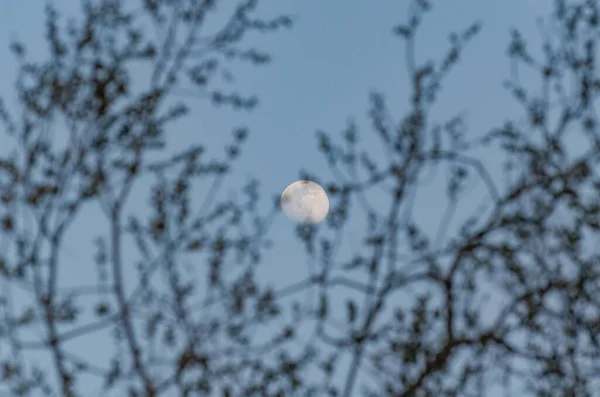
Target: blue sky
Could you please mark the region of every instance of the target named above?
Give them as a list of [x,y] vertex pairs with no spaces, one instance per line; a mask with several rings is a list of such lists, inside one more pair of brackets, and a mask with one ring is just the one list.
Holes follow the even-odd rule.
[[[224,186],[222,194],[239,189],[249,175],[260,179],[265,207],[271,204],[271,195],[281,193],[286,186],[299,178],[298,169],[307,169],[323,180],[331,180],[332,175],[324,159],[317,150],[315,131],[321,129],[337,137],[352,117],[360,127],[361,143],[376,157],[381,147],[368,122],[368,94],[373,89],[383,93],[397,122],[404,115],[407,107],[408,89],[402,42],[391,34],[391,28],[406,19],[407,1],[389,0],[375,1],[263,0],[259,13],[266,16],[288,13],[298,16],[297,25],[291,30],[265,36],[252,35],[247,43],[270,52],[274,60],[269,66],[257,68],[244,65],[232,67],[236,80],[231,89],[260,96],[260,107],[251,113],[212,108],[208,103],[197,101],[192,116],[177,125],[170,144],[177,148],[199,141],[218,151],[229,138],[231,129],[240,125],[248,126],[252,134],[233,173]],[[422,60],[432,57],[439,59],[446,49],[450,32],[463,29],[476,20],[483,21],[483,29],[464,52],[460,63],[446,81],[432,115],[435,120],[443,121],[463,110],[467,111],[470,130],[476,133],[484,132],[517,113],[518,109],[500,83],[508,77],[509,65],[505,53],[511,27],[519,27],[533,45],[539,42],[535,19],[543,11],[538,0],[482,1],[478,0],[434,1],[434,11],[428,15],[419,32],[417,40],[417,58]],[[10,38],[17,37],[26,44],[34,58],[43,53],[43,5],[38,0],[21,0],[0,4],[0,93],[10,101],[15,64],[7,49]],[[302,247],[295,237],[294,225],[281,214],[273,223],[270,233],[276,245],[265,258],[263,275],[278,285],[287,285],[306,276],[306,260]],[[84,214],[84,221],[68,240],[67,255],[74,263],[89,258],[93,233],[86,225],[96,225],[100,220],[92,212]],[[445,203],[439,200],[439,187],[434,184],[420,198],[415,217],[434,232],[443,214]],[[89,274],[89,267],[75,266],[63,277],[65,284],[75,284],[84,279],[93,282],[96,274]],[[57,4],[67,14],[77,15],[77,0],[68,0]],[[361,233],[344,235],[345,244],[351,244]],[[490,154],[490,165],[503,159]],[[382,202],[386,199],[373,193],[374,202]],[[465,207],[472,207],[474,202],[464,202]],[[0,153],[4,149],[0,134]]]

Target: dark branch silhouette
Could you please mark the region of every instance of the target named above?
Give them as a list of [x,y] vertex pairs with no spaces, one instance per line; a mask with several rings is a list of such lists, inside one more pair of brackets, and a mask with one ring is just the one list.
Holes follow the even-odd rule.
[[[21,42],[10,47],[19,63],[16,112],[0,106],[2,156],[0,163],[0,395],[19,396],[241,396],[248,397],[321,396],[457,397],[488,396],[495,386],[514,396],[593,396],[600,388],[600,256],[594,249],[600,226],[599,134],[595,104],[600,88],[596,67],[599,2],[556,0],[553,13],[546,20],[541,59],[529,53],[524,36],[513,30],[508,47],[512,78],[504,84],[523,109],[523,116],[479,135],[469,131],[465,113],[446,120],[434,120],[431,110],[441,91],[444,80],[458,64],[483,25],[478,22],[451,35],[449,49],[436,60],[421,61],[416,55],[417,33],[432,6],[428,0],[411,1],[407,22],[391,30],[404,43],[406,70],[410,79],[409,106],[403,114],[389,111],[383,93],[370,93],[372,131],[364,132],[350,122],[338,139],[318,130],[316,143],[332,168],[331,182],[302,170],[300,177],[324,185],[332,203],[324,223],[298,225],[297,233],[312,267],[312,275],[290,286],[268,285],[254,275],[270,242],[268,230],[280,207],[277,199],[267,214],[258,211],[260,181],[251,179],[238,195],[225,199],[218,195],[250,132],[244,127],[235,129],[223,155],[214,157],[200,144],[175,152],[168,146],[174,123],[189,114],[192,99],[210,100],[214,105],[252,111],[258,98],[224,90],[219,77],[232,59],[262,66],[270,61],[270,54],[244,46],[246,32],[270,33],[293,24],[285,14],[266,21],[255,17],[258,0],[236,0],[229,19],[215,32],[204,31],[219,1],[143,0],[131,8],[116,0],[83,0],[80,19],[64,22],[54,8],[47,7],[46,39],[50,55],[34,61]],[[433,234],[413,216],[425,179],[446,171],[443,201],[447,206]],[[93,229],[95,250],[80,264],[68,258],[68,232]],[[74,266],[84,267],[97,276],[97,284],[64,285],[63,275]],[[475,185],[485,190],[485,202],[460,219],[459,210]],[[506,158],[503,184],[491,170],[484,154],[492,150]],[[382,142],[382,153],[370,153],[359,144],[364,136]],[[99,345],[108,358],[87,356],[79,349],[86,345]],[[103,389],[91,392],[88,380],[99,380]],[[524,68],[538,80],[518,78]],[[85,222],[90,210],[97,217],[94,226]],[[363,220],[365,227],[354,231],[353,220]],[[342,242],[347,236],[352,240],[347,250]]]

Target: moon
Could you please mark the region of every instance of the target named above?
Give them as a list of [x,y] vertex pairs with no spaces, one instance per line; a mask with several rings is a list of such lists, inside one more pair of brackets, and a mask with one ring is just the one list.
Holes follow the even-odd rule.
[[319,184],[306,180],[300,180],[289,185],[282,193],[280,202],[283,210],[287,217],[294,221],[302,223],[317,224],[324,220],[329,210],[329,202],[328,197],[325,191]]

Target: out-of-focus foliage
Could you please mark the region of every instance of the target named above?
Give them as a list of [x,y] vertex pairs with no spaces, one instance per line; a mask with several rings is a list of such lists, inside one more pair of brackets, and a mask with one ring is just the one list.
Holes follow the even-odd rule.
[[[333,283],[355,290],[347,305],[348,325],[337,338],[329,337],[326,329],[335,329],[327,313],[319,317],[323,343],[331,345],[339,357],[342,349],[351,357],[350,367],[339,375],[345,379],[331,394],[410,397],[457,396],[487,396],[502,390],[509,395],[536,396],[596,396],[600,387],[597,375],[600,368],[600,255],[594,242],[600,235],[600,180],[597,174],[600,157],[600,137],[595,107],[600,88],[597,66],[600,4],[596,1],[557,1],[552,15],[545,19],[542,56],[539,60],[528,51],[525,37],[513,30],[507,54],[511,62],[511,78],[505,85],[523,109],[524,118],[512,120],[486,134],[468,132],[466,118],[461,114],[449,120],[435,121],[430,112],[445,79],[482,26],[478,23],[450,36],[450,49],[437,61],[420,62],[415,54],[420,23],[432,7],[429,1],[413,1],[407,23],[392,29],[405,44],[407,68],[412,85],[410,108],[403,115],[389,111],[381,93],[371,94],[372,133],[360,135],[352,124],[339,141],[320,131],[317,139],[337,178],[328,185],[334,208],[328,227],[342,234],[350,217],[362,212],[371,226],[351,262],[343,264],[330,257],[319,278],[324,302],[333,298]],[[446,215],[441,219],[438,233],[432,236],[412,217],[417,193],[431,170],[448,171]],[[474,183],[487,189],[487,205],[472,208],[472,214],[464,218],[455,235],[445,236],[453,214]],[[502,185],[484,157],[492,150],[507,159],[504,166],[509,182]],[[359,141],[371,139],[373,132],[382,142],[386,152],[378,158],[361,149]],[[388,207],[369,203],[371,189],[388,192],[390,198]],[[309,246],[320,237],[315,233],[303,235]],[[325,248],[336,239],[321,238]],[[529,79],[518,79],[524,70]]]
[[[90,375],[104,381],[103,395],[125,396],[194,395],[212,393],[227,395],[240,376],[267,374],[275,370],[246,356],[249,349],[271,349],[283,342],[275,341],[267,347],[254,346],[249,332],[257,324],[267,325],[279,311],[270,289],[257,284],[251,271],[264,249],[262,218],[253,204],[258,200],[256,182],[252,180],[240,199],[215,201],[215,196],[249,133],[243,126],[235,130],[223,156],[210,156],[201,144],[176,153],[168,150],[170,126],[188,113],[189,96],[236,108],[252,110],[258,99],[224,90],[215,80],[233,60],[262,66],[270,60],[268,54],[244,46],[244,36],[253,31],[267,33],[292,26],[292,19],[285,15],[266,20],[255,17],[258,1],[197,1],[147,0],[141,1],[83,0],[79,19],[64,21],[54,7],[46,7],[46,39],[50,52],[44,60],[32,60],[21,42],[11,46],[20,66],[16,86],[19,107],[16,115],[2,107],[3,130],[0,139],[4,154],[0,161],[1,226],[0,357],[1,395],[85,396],[92,392],[81,377]],[[65,257],[65,236],[83,212],[96,208],[103,220],[87,227],[96,230],[96,249],[81,266],[98,275],[97,285],[66,288],[59,278],[74,264]],[[82,340],[89,344],[101,343],[112,357],[108,363],[81,354],[68,345]],[[231,15],[218,30],[206,31],[205,22],[214,16],[217,7],[230,7]],[[138,284],[126,287],[125,274],[136,268]],[[132,203],[132,191],[147,195],[147,203]],[[36,362],[41,353],[49,358],[53,371]],[[198,201],[198,184],[208,188]],[[135,209],[149,205],[144,218]],[[207,285],[196,281],[206,272]],[[17,308],[13,303],[16,292],[20,303]]]
[[[437,121],[431,115],[445,79],[459,61],[483,25],[476,23],[450,36],[449,50],[436,60],[419,61],[416,35],[432,6],[427,0],[412,1],[407,22],[391,30],[403,42],[410,85],[409,107],[403,115],[390,111],[382,93],[371,93],[372,132],[363,132],[351,122],[339,139],[318,131],[317,144],[330,164],[335,180],[321,182],[331,196],[331,210],[325,224],[298,226],[297,233],[314,268],[313,276],[289,287],[263,285],[253,271],[260,265],[271,215],[258,213],[259,181],[253,180],[243,189],[244,199],[217,200],[216,195],[249,132],[237,128],[223,158],[211,161],[202,145],[166,156],[169,126],[189,110],[181,92],[239,108],[252,108],[257,99],[219,91],[213,79],[229,60],[268,63],[269,55],[242,47],[244,33],[253,30],[267,32],[292,25],[287,15],[266,22],[252,17],[257,1],[239,1],[231,18],[220,31],[206,36],[201,27],[219,1],[148,0],[129,8],[117,1],[85,1],[81,20],[63,24],[55,10],[48,7],[47,39],[51,55],[43,62],[29,61],[24,46],[15,42],[13,50],[21,65],[17,86],[20,114],[12,115],[2,107],[3,126],[0,142],[10,142],[11,153],[0,158],[0,314],[1,393],[26,396],[88,396],[84,375],[102,378],[105,396],[330,396],[459,397],[486,396],[495,389],[522,396],[594,396],[600,388],[597,377],[600,370],[600,261],[594,242],[600,230],[600,181],[597,175],[600,145],[595,107],[600,81],[596,67],[599,5],[597,1],[555,1],[539,60],[529,52],[525,38],[515,30],[509,43],[512,77],[505,85],[523,109],[524,119],[514,119],[482,135],[470,132],[464,115]],[[95,208],[106,218],[97,233],[94,269],[98,274],[98,285],[67,290],[60,285],[59,271],[64,264],[65,235],[84,209]],[[446,171],[446,213],[433,237],[413,215],[417,194],[430,170]],[[474,208],[452,235],[446,236],[454,212],[475,182],[486,189],[486,207]],[[97,343],[98,334],[109,331],[111,360],[104,364],[68,348],[73,339]],[[505,156],[508,183],[500,184],[482,155],[487,149]],[[131,210],[131,195],[146,186],[150,215],[141,217]],[[283,304],[284,300],[309,289],[317,292],[313,306]],[[360,147],[365,139],[379,139],[385,148],[379,157]],[[362,233],[350,252],[340,252],[341,235]],[[139,274],[131,291],[125,287],[124,271],[133,267]],[[191,200],[192,190],[208,180],[205,201]],[[148,66],[148,80],[141,84],[132,82],[141,64]],[[29,304],[14,308],[13,289],[28,295]],[[49,356],[53,371],[35,362],[40,351]],[[372,189],[384,194],[388,204],[372,203]],[[518,73],[524,70],[538,78],[523,85]],[[348,230],[357,218],[364,219],[365,230]],[[312,330],[307,339],[297,331],[305,324]],[[570,145],[576,140],[584,150],[574,153]],[[125,247],[137,254],[133,262]],[[302,178],[318,180],[304,171]]]

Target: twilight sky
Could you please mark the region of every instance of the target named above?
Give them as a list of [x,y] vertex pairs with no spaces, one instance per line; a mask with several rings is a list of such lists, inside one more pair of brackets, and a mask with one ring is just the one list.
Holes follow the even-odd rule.
[[[259,95],[260,106],[251,113],[212,108],[207,102],[198,101],[194,113],[184,122],[179,123],[170,143],[175,147],[183,147],[194,142],[201,142],[218,151],[229,138],[231,129],[242,124],[250,128],[250,137],[234,170],[221,191],[223,195],[238,189],[250,175],[261,179],[265,209],[270,203],[271,197],[299,178],[299,169],[306,169],[327,182],[333,177],[316,144],[315,131],[321,129],[337,137],[351,117],[358,123],[362,147],[369,147],[374,156],[382,149],[375,134],[370,130],[368,116],[368,94],[372,89],[383,92],[397,122],[404,115],[408,97],[408,88],[402,41],[390,34],[392,27],[405,21],[408,0],[359,1],[287,0],[262,0],[259,14],[269,17],[285,12],[299,17],[294,29],[264,36],[253,35],[246,46],[254,45],[271,53],[273,61],[269,66],[257,68],[244,65],[232,69],[236,79],[232,89],[243,93]],[[447,48],[449,32],[465,29],[474,20],[483,20],[483,28],[464,52],[460,62],[447,79],[432,115],[433,119],[442,121],[461,111],[467,111],[470,131],[480,133],[500,124],[506,117],[515,115],[518,109],[500,83],[509,76],[509,63],[505,55],[511,26],[521,29],[535,50],[539,39],[535,17],[548,11],[539,7],[551,3],[537,0],[508,0],[498,1],[464,0],[444,1],[438,0],[420,28],[417,40],[417,56],[420,61],[432,57],[438,60]],[[28,46],[32,59],[44,53],[43,29],[43,2],[36,0],[3,1],[0,8],[0,93],[11,104],[15,64],[8,50],[9,39],[17,37]],[[275,246],[265,258],[263,276],[283,287],[306,276],[306,260],[301,244],[297,241],[293,224],[280,213],[270,230]],[[84,214],[84,223],[67,241],[67,255],[73,263],[89,259],[94,234],[90,226],[99,222],[93,212]],[[435,232],[443,214],[445,202],[439,202],[439,188],[434,185],[421,196],[415,217]],[[65,284],[75,285],[85,279],[92,284],[96,275],[82,273],[84,267],[74,266],[63,278]],[[78,15],[78,0],[57,1],[59,8],[69,15]],[[350,233],[344,237],[345,244],[352,243],[354,236]],[[102,354],[102,348],[97,345],[91,354]],[[489,155],[490,164],[503,159]],[[472,208],[482,197],[465,205]],[[0,136],[0,152],[6,149]],[[374,202],[385,199],[374,194]]]

